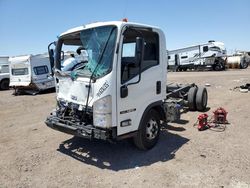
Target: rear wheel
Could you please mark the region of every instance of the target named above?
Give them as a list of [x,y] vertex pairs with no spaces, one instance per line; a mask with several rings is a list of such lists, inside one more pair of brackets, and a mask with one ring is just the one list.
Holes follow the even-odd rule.
[[151,109],[147,114],[142,120],[138,130],[137,134],[134,138],[134,143],[136,146],[137,147],[142,150],[148,150],[155,146],[159,138],[160,130],[160,118],[156,110]]
[[247,63],[244,59],[240,64],[240,68],[242,69],[246,69],[248,66],[248,61]]
[[187,67],[185,67],[184,66],[183,71],[187,71]]
[[189,110],[194,111],[196,110],[196,99],[197,87],[191,87],[188,92],[188,104]]
[[217,71],[221,71],[222,69],[222,65],[220,63],[216,63],[213,67],[214,70]]
[[198,111],[204,111],[206,109],[207,105],[207,100],[208,96],[207,93],[207,89],[203,87],[199,87],[201,88],[198,88],[196,95],[196,106]]
[[180,71],[180,67],[179,66],[175,66],[174,71],[175,72],[176,72]]
[[0,89],[5,90],[9,89],[9,80],[7,79],[5,79],[1,81],[0,85]]

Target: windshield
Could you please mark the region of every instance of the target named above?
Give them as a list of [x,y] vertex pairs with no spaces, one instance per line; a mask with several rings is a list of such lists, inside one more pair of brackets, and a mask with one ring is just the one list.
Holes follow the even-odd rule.
[[64,72],[74,72],[71,75],[87,77],[93,76],[94,77],[99,77],[107,74],[112,68],[113,57],[115,49],[115,43],[117,32],[116,26],[103,26],[99,27],[83,30],[79,32],[70,34],[63,37],[59,39],[58,44],[57,50],[57,54],[61,54],[61,57],[57,57],[56,68]]
[[219,48],[220,47],[215,46],[208,48],[212,51],[216,51],[219,52],[223,51]]
[[28,68],[13,68],[12,71],[12,75],[18,76],[21,75],[28,75]]

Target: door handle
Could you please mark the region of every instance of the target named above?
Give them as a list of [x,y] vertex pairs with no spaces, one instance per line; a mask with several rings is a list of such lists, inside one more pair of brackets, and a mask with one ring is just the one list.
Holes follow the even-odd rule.
[[160,94],[161,92],[161,81],[157,81],[156,84],[156,94]]

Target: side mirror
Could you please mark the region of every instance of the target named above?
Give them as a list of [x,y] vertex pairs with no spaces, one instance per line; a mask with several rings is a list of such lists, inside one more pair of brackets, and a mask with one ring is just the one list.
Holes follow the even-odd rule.
[[135,55],[135,66],[139,66],[138,67],[140,66],[143,59],[144,53],[144,39],[141,37],[137,37],[136,40]]
[[51,66],[52,67],[54,67],[54,50],[53,49],[49,49],[48,54],[49,52],[49,58]]
[[54,51],[51,47],[51,45],[52,45],[56,46],[54,45],[57,43],[53,42],[49,44],[48,47],[49,61],[50,59],[51,71],[53,69],[54,65]]

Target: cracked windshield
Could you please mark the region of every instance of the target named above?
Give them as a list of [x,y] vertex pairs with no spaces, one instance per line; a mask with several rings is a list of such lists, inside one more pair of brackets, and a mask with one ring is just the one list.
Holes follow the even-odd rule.
[[117,31],[116,27],[112,26],[102,26],[104,27],[99,27],[91,29],[84,30],[80,32],[68,35],[60,39],[62,43],[61,63],[61,70],[65,72],[69,72],[76,77],[80,76],[87,77],[91,76],[96,78],[105,75],[111,71],[112,67],[113,58]]

